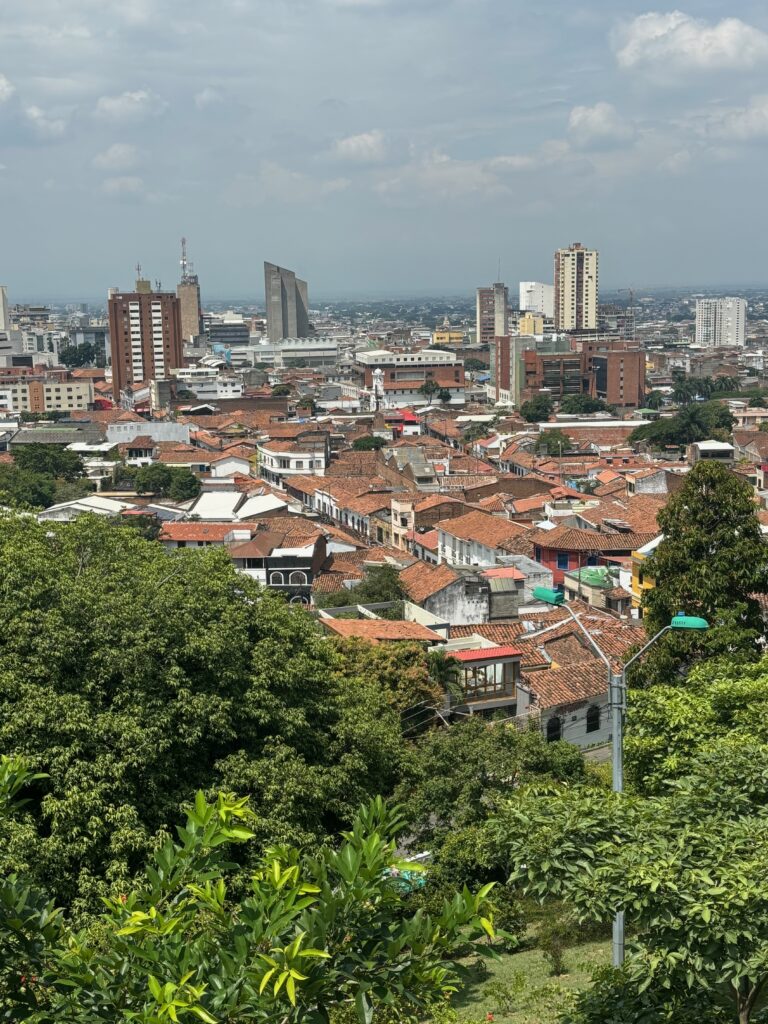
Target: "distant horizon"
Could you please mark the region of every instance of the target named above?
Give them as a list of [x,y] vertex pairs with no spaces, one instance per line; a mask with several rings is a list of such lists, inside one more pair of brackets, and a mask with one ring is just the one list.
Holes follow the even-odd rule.
[[[376,292],[370,291],[350,292],[344,297],[332,294],[312,295],[310,282],[310,308],[328,304],[333,305],[389,302],[388,303],[419,301],[447,302],[458,301],[474,302],[476,288],[438,292],[430,290],[407,292]],[[720,295],[744,296],[753,293],[768,292],[768,283],[697,284],[677,285],[634,286],[636,299],[645,295],[658,296],[665,294],[689,295],[716,293]],[[12,295],[9,288],[8,296],[9,306],[22,305],[59,306],[85,303],[91,306],[102,306],[106,308],[107,294],[100,298],[77,295],[62,296]],[[263,297],[252,298],[243,296],[207,294],[201,282],[202,305],[205,310],[206,301],[220,305],[244,306],[248,305],[265,306]],[[609,296],[613,299],[627,300],[627,287],[601,288],[600,293],[601,298]],[[514,296],[519,282],[504,282],[510,288],[510,298]],[[163,286],[163,291],[176,291],[176,286]]]

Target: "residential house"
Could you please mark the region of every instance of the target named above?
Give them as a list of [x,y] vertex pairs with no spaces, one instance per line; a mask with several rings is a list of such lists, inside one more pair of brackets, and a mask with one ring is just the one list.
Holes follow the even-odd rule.
[[473,511],[453,519],[437,523],[439,563],[446,562],[452,565],[494,567],[499,558],[507,554],[516,553],[521,539],[527,540],[528,529],[518,524],[480,511]]
[[650,541],[657,535],[656,531],[643,534],[622,531],[612,533],[574,528],[562,525],[549,530],[543,529],[533,532],[529,539],[534,548],[534,559],[552,571],[554,587],[562,589],[565,573],[586,566],[596,566],[612,560],[628,558],[636,550]]

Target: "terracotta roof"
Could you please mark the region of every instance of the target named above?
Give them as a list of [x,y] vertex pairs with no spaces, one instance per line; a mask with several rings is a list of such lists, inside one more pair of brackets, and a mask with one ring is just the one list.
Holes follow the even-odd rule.
[[225,537],[235,529],[249,529],[239,524],[196,521],[198,522],[168,522],[164,523],[159,535],[159,541],[194,541],[223,542]]
[[177,465],[189,464],[204,465],[208,465],[217,458],[202,449],[187,450],[183,449],[182,450],[162,452],[158,455],[156,461],[162,464]]
[[658,536],[658,530],[641,534],[633,532],[609,533],[593,530],[577,529],[562,525],[550,530],[540,530],[528,535],[528,541],[537,546],[564,551],[608,552],[615,551],[634,551]]
[[607,694],[607,681],[605,668],[597,659],[593,659],[593,664],[573,666],[554,670],[550,669],[530,672],[524,672],[521,685],[530,689],[535,696],[535,706],[545,709],[588,701]]
[[362,619],[358,620],[323,618],[322,623],[325,627],[343,637],[356,637],[374,642],[403,641],[431,642],[436,643],[443,641],[443,636],[418,623],[399,621]]
[[387,494],[365,494],[338,502],[340,508],[344,510],[348,510],[362,516],[366,517],[377,511],[390,508],[391,504],[391,496],[388,492]]
[[409,538],[415,544],[419,545],[424,548],[431,551],[437,551],[439,542],[438,531],[435,529],[421,533],[415,531],[409,532]]
[[471,663],[491,660],[496,661],[504,658],[519,657],[521,653],[516,647],[505,645],[486,648],[480,648],[468,650],[451,651],[450,656],[464,663]]
[[454,504],[452,505],[462,504],[460,499],[440,494],[433,494],[415,501],[415,513],[426,511],[444,504]]
[[434,566],[418,561],[400,572],[400,580],[409,599],[415,603],[419,604],[458,580],[459,576],[455,571],[445,564]]
[[364,574],[360,572],[348,571],[350,572],[336,572],[324,573],[314,577],[312,585],[312,593],[334,593],[343,591],[345,588],[343,583],[347,580],[360,580],[364,578]]
[[437,524],[437,529],[455,538],[465,540],[473,540],[488,547],[503,548],[510,542],[526,533],[526,529],[519,524],[477,510],[450,520],[444,520]]
[[487,578],[491,579],[498,578],[522,581],[526,579],[526,575],[514,566],[500,567],[483,570],[482,575]]

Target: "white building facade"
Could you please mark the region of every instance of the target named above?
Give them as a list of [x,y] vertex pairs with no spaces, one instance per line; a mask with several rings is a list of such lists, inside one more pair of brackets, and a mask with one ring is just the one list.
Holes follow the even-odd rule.
[[519,283],[519,308],[521,312],[537,312],[543,314],[545,318],[550,319],[554,318],[554,286],[546,283],[531,281]]
[[696,305],[696,316],[695,339],[696,344],[707,348],[720,347],[744,347],[746,338],[747,303],[745,299],[736,297],[698,299]]

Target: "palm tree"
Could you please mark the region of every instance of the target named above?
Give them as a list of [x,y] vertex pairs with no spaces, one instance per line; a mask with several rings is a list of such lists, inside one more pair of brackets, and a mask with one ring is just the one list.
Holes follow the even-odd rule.
[[645,400],[645,404],[648,409],[653,409],[657,410],[662,407],[664,400],[664,394],[657,390],[652,390]]
[[452,699],[461,700],[463,696],[459,679],[460,662],[441,648],[433,648],[427,653],[429,675],[432,681],[443,689]]

